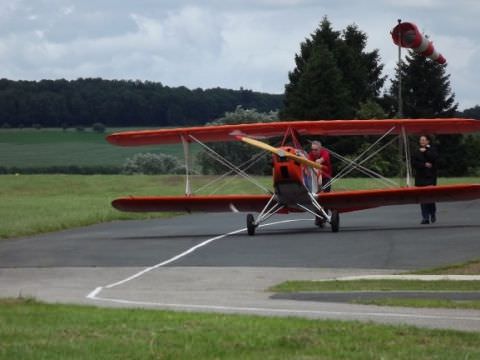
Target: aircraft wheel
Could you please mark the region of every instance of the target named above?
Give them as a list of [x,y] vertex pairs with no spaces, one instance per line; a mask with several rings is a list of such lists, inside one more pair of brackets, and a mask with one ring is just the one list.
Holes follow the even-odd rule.
[[340,223],[339,214],[337,210],[332,210],[331,219],[330,223],[332,232],[338,232],[339,230]]
[[253,236],[255,233],[255,229],[256,227],[254,217],[252,214],[247,214],[246,220],[247,224],[247,229],[248,235]]

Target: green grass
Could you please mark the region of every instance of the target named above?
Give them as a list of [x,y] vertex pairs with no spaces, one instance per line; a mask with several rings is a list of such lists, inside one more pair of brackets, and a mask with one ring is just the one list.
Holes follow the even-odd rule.
[[[156,153],[163,153],[175,156],[183,161],[183,149],[181,144],[137,147],[120,147],[109,144],[105,139],[107,133],[103,134],[90,131],[79,132],[74,130],[63,131],[59,129],[46,129],[36,130],[32,129],[16,130],[8,130],[2,129],[0,133],[0,166],[7,167],[41,167],[74,165],[79,166],[103,166],[114,165],[121,166],[127,158],[139,153],[151,152]],[[200,150],[200,146],[192,143],[192,157]],[[118,129],[122,130],[132,130],[130,129]]]
[[282,283],[270,288],[270,291],[279,292],[304,292],[327,291],[480,291],[480,281],[454,281],[446,280],[430,281],[412,280],[368,279],[360,280],[340,281],[336,280],[330,281],[289,281]]
[[352,300],[351,303],[356,303],[368,305],[413,307],[424,308],[450,308],[473,309],[480,310],[480,300],[462,301],[435,299],[428,298],[428,292],[449,291],[454,291],[458,292],[467,291],[480,291],[480,281],[466,281],[434,280],[436,281],[375,279],[376,280],[327,281],[289,281],[282,283],[270,288],[268,291],[289,293],[290,292],[314,292],[343,291],[347,292],[358,291],[425,291],[421,298],[404,298],[400,297],[382,298],[368,300],[358,299]]
[[111,309],[82,306],[54,305],[39,303],[31,299],[7,299],[0,302],[0,359],[264,359],[468,359],[480,358],[480,333],[425,329],[405,326],[394,326],[355,322],[250,316],[215,314],[201,314],[133,309]]
[[[115,210],[110,204],[112,200],[118,197],[132,195],[182,195],[184,191],[184,181],[183,176],[101,175],[88,176],[76,175],[5,175],[0,177],[0,238],[9,238],[59,230],[115,220],[144,219],[171,216],[171,214],[159,213],[148,213],[144,214],[126,213]],[[258,193],[258,189],[238,178],[228,178],[215,187],[219,193]],[[211,180],[211,177],[193,177],[194,189]],[[268,186],[269,178],[258,178]]]
[[437,308],[460,309],[469,309],[480,310],[480,300],[470,300],[466,301],[460,300],[425,299],[397,298],[382,298],[384,299],[361,300],[355,300],[351,302],[354,303],[367,305],[388,306],[410,307],[421,308]]
[[431,274],[435,275],[442,274],[471,275],[476,275],[480,274],[480,259],[475,259],[466,262],[460,263],[429,269],[427,269],[410,272],[412,274]]

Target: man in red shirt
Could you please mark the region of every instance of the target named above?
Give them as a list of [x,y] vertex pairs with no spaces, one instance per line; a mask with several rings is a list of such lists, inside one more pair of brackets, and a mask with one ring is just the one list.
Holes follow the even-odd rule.
[[308,160],[314,161],[323,165],[322,171],[316,170],[318,178],[319,187],[321,187],[323,192],[330,192],[331,188],[330,183],[328,186],[324,186],[329,183],[332,177],[332,167],[330,158],[330,154],[322,145],[320,141],[313,141],[311,144],[311,150],[308,155]]

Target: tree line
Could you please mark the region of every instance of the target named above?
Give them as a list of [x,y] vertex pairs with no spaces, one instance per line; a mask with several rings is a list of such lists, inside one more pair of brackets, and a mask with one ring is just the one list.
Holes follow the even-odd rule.
[[17,81],[0,78],[0,127],[55,127],[90,126],[95,123],[101,123],[108,127],[145,126],[154,126],[159,127],[184,125],[203,124],[223,116],[227,111],[231,111],[239,105],[267,112],[281,108],[284,95],[267,94],[244,89],[235,90],[219,88],[209,89],[189,89],[185,87],[168,87],[159,82],[120,80],[106,80],[98,78],[82,78],[75,80],[65,80]]

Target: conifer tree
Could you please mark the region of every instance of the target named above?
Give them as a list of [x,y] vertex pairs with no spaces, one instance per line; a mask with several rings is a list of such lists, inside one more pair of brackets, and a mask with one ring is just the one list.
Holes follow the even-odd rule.
[[[457,110],[458,105],[455,101],[455,96],[452,92],[449,79],[450,75],[446,74],[446,65],[439,64],[417,53],[410,51],[405,62],[402,63],[400,68],[402,79],[403,115],[410,118],[440,118],[451,117],[455,115]],[[390,90],[391,96],[398,100],[398,70],[397,75],[393,82]]]
[[366,34],[360,31],[356,25],[351,25],[341,32],[333,30],[330,21],[325,16],[319,26],[312,35],[300,44],[300,53],[295,55],[295,62],[296,66],[289,74],[289,82],[285,88],[284,109],[280,115],[282,119],[353,119],[360,106],[360,103],[378,97],[381,88],[385,80],[381,75],[382,66],[377,50],[370,52],[365,51],[367,38]]
[[[400,72],[402,79],[403,117],[408,118],[448,118],[456,115],[458,105],[455,101],[455,95],[452,91],[450,84],[450,75],[446,73],[446,65],[442,65],[410,50],[405,62],[401,63]],[[466,175],[469,169],[468,158],[464,144],[464,137],[460,135],[444,135],[437,137],[435,142],[439,149],[440,156],[438,165],[440,176],[457,176]],[[390,90],[390,97],[398,100],[398,72],[392,83]]]

